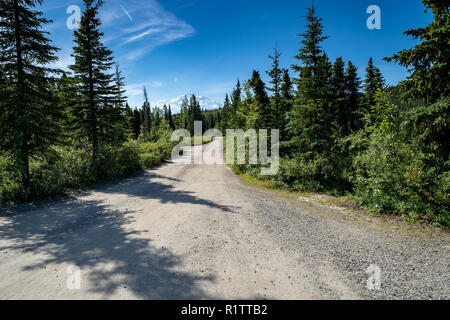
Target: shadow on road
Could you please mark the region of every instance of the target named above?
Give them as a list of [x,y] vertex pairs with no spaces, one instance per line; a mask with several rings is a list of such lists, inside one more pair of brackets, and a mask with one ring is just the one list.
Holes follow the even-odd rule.
[[[85,283],[89,283],[88,292],[99,294],[94,296],[107,298],[123,288],[132,292],[136,297],[146,299],[208,299],[213,298],[200,289],[203,283],[216,281],[213,275],[201,276],[186,272],[175,271],[181,263],[181,258],[165,249],[154,246],[151,239],[146,238],[139,232],[127,227],[133,221],[135,212],[114,209],[101,201],[81,200],[71,196],[64,200],[40,205],[38,209],[15,211],[0,216],[0,237],[2,245],[0,251],[20,251],[22,255],[29,253],[43,253],[45,258],[21,271],[31,271],[44,268],[50,264],[73,264],[84,270],[89,270]],[[157,179],[166,179],[153,173],[145,172],[135,178],[114,184],[96,188],[96,191],[108,193],[121,193],[146,199],[158,199],[163,203],[191,203],[231,212],[231,208],[225,207],[181,191],[171,191],[172,186],[153,181]]]
[[225,212],[236,212],[237,207],[226,206],[218,204],[212,201],[195,196],[192,192],[187,191],[175,190],[173,184],[167,184],[154,180],[166,180],[173,183],[182,182],[178,179],[159,175],[151,171],[146,171],[132,179],[113,185],[108,186],[104,188],[101,188],[97,191],[113,194],[126,194],[130,196],[145,199],[158,199],[161,203],[184,204],[191,204],[204,206],[221,210]]

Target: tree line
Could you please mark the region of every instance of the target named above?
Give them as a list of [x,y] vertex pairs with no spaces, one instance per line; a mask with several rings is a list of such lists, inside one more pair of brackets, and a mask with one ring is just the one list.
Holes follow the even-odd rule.
[[[91,182],[156,163],[166,156],[170,145],[170,133],[175,126],[170,108],[151,108],[144,88],[144,106],[140,109],[131,109],[126,102],[125,83],[119,64],[114,61],[113,52],[103,44],[99,11],[103,0],[83,0],[84,8],[80,23],[73,35],[73,50],[71,55],[75,62],[65,71],[50,67],[58,59],[56,55],[59,50],[52,43],[48,32],[42,31],[45,25],[51,23],[36,7],[42,4],[42,0],[0,1],[0,190],[0,200],[16,199],[31,200],[39,193],[53,193],[51,184],[60,184],[59,180],[64,180],[59,190],[63,190],[66,185],[83,186],[87,180]],[[52,171],[62,170],[59,176],[47,169],[56,163],[60,166]],[[140,145],[128,143],[139,139]],[[160,143],[156,146],[144,143]],[[132,154],[136,158],[126,160]],[[74,167],[66,168],[68,162]]]
[[[362,204],[377,211],[398,213],[448,226],[450,201],[449,90],[448,74],[449,38],[449,13],[447,1],[423,0],[424,7],[433,13],[433,22],[423,28],[409,30],[404,33],[420,41],[413,48],[403,50],[385,59],[399,63],[410,71],[408,79],[390,88],[372,59],[368,63],[364,79],[360,79],[355,65],[341,57],[331,62],[322,44],[327,39],[323,24],[314,6],[308,9],[306,30],[300,35],[301,43],[294,65],[284,69],[280,64],[281,51],[277,46],[270,56],[271,68],[266,73],[270,80],[268,86],[263,82],[260,71],[254,70],[249,81],[238,81],[232,93],[226,96],[222,110],[203,111],[195,95],[183,99],[180,113],[172,114],[171,106],[151,107],[145,87],[143,107],[131,109],[126,102],[124,77],[110,50],[103,43],[98,12],[103,0],[83,0],[84,9],[79,26],[74,32],[73,63],[67,72],[50,67],[57,59],[57,52],[43,26],[51,22],[35,9],[43,0],[0,1],[0,201],[17,198],[15,194],[22,193],[21,199],[31,200],[34,194],[51,194],[58,191],[53,186],[77,186],[159,163],[171,149],[170,136],[172,129],[183,128],[193,133],[194,121],[203,121],[205,129],[281,129],[281,167],[277,176],[270,178],[273,184],[297,190],[349,194]],[[236,169],[258,177],[256,166],[240,165]]]
[[448,226],[450,217],[449,98],[448,63],[449,49],[449,10],[447,1],[423,0],[424,6],[433,13],[434,21],[426,27],[405,31],[406,35],[419,39],[420,43],[410,49],[403,50],[384,60],[394,61],[407,68],[410,73],[408,79],[390,88],[371,57],[368,62],[364,79],[360,79],[355,65],[341,57],[331,62],[322,44],[329,37],[325,35],[323,23],[314,5],[307,10],[305,31],[300,35],[301,45],[295,58],[297,62],[288,69],[280,66],[281,52],[277,46],[269,57],[272,63],[271,69],[266,72],[271,82],[267,85],[262,81],[260,72],[254,70],[251,79],[243,83],[238,80],[236,86],[230,95],[226,95],[219,127],[223,130],[236,128],[257,129],[280,129],[281,169],[275,177],[267,178],[259,176],[259,170],[252,165],[236,165],[235,169],[262,179],[269,179],[274,185],[302,191],[325,192],[336,194],[347,194],[375,211],[400,214],[429,221]]

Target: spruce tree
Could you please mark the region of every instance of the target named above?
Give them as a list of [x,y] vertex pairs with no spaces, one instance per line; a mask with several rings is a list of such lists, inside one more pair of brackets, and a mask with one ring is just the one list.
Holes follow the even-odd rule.
[[332,111],[334,115],[335,123],[336,124],[335,129],[344,134],[347,135],[349,132],[348,126],[349,112],[347,104],[346,88],[345,73],[345,64],[342,57],[338,57],[335,62],[332,69],[332,74],[331,81],[333,93],[334,102],[334,106]]
[[292,66],[293,70],[299,73],[299,77],[295,79],[298,87],[297,97],[292,110],[289,115],[288,129],[292,137],[291,144],[294,147],[293,152],[304,157],[315,157],[329,151],[332,146],[332,124],[334,120],[334,116],[332,112],[332,88],[330,83],[331,69],[331,64],[321,46],[321,43],[329,37],[323,36],[323,30],[322,19],[316,16],[316,10],[314,6],[309,8],[306,18],[308,22],[305,33],[301,34],[302,40],[302,46],[299,51],[299,53],[295,58],[299,60],[301,64]]
[[273,126],[279,129],[282,124],[281,122],[283,115],[282,111],[281,94],[282,84],[283,70],[280,69],[280,62],[279,60],[282,54],[278,49],[278,47],[276,46],[272,55],[269,55],[269,57],[272,61],[272,69],[269,71],[267,73],[271,79],[270,83],[273,85],[268,89],[274,94],[271,98],[272,107],[273,113]]
[[231,105],[228,94],[227,93],[224,101],[224,105],[222,110],[221,125],[221,130],[225,135],[225,130],[230,128],[229,123],[230,125],[231,109]]
[[155,129],[160,126],[162,117],[161,113],[162,113],[160,108],[156,106],[156,108],[155,106],[152,113],[153,123],[153,127],[155,127]]
[[188,118],[188,125],[187,130],[189,130],[192,136],[194,133],[194,125],[195,121],[202,121],[202,114],[200,105],[195,95],[193,94],[190,99],[189,104],[188,115],[187,120]]
[[2,72],[0,94],[0,148],[14,159],[20,171],[21,181],[25,191],[30,193],[30,159],[34,158],[41,159],[55,156],[50,147],[59,142],[60,131],[59,122],[61,115],[61,110],[57,105],[57,101],[53,86],[55,82],[52,76],[58,72],[48,65],[57,60],[55,53],[58,49],[52,45],[47,33],[42,30],[43,25],[48,24],[50,21],[42,17],[42,13],[35,10],[35,6],[43,4],[41,0],[0,1],[0,64]]
[[113,63],[112,52],[103,45],[102,40],[103,33],[99,31],[101,22],[98,16],[98,11],[103,2],[102,0],[84,0],[84,11],[78,29],[74,31],[75,43],[74,51],[72,55],[75,59],[75,63],[69,67],[73,72],[80,84],[80,102],[74,107],[73,112],[76,120],[77,133],[82,137],[87,137],[92,149],[92,156],[93,160],[97,160],[99,153],[100,145],[104,140],[108,140],[108,130],[105,126],[115,125],[116,120],[113,107],[115,99],[114,73],[107,73],[111,70]]
[[110,98],[110,103],[105,104],[104,112],[105,126],[105,141],[117,144],[125,141],[129,137],[130,129],[129,124],[130,120],[127,114],[127,108],[125,92],[126,92],[124,78],[118,64],[116,64],[112,87],[113,92]]
[[289,133],[287,129],[288,119],[288,113],[292,110],[293,102],[293,86],[289,72],[288,68],[283,70],[283,75],[281,87],[281,106],[280,123],[280,127],[282,135],[282,140],[286,140],[289,139]]
[[283,81],[281,87],[281,94],[283,99],[286,100],[290,100],[293,98],[293,94],[292,93],[293,87],[291,79],[289,74],[289,70],[288,69],[284,69],[283,72]]
[[181,115],[180,124],[181,128],[186,129],[188,129],[189,121],[189,101],[187,97],[187,95],[186,94],[183,98],[181,105]]
[[175,130],[175,126],[172,113],[171,108],[171,107],[169,104],[168,111],[168,121],[169,125],[172,130]]
[[364,88],[365,100],[366,108],[370,110],[370,109],[375,103],[375,98],[377,91],[384,88],[385,81],[380,71],[380,69],[375,66],[372,58],[370,58],[366,70],[366,76],[364,82]]
[[142,117],[142,113],[137,109],[136,109],[134,110],[133,111],[133,115],[132,126],[133,136],[135,140],[139,140],[138,139],[140,135],[143,121]]
[[75,137],[74,133],[75,129],[74,123],[76,122],[71,111],[74,107],[79,101],[80,97],[79,98],[78,84],[77,80],[69,74],[64,71],[62,75],[58,80],[58,104],[60,108],[64,114],[63,121],[64,132],[72,141]]
[[423,0],[422,2],[427,10],[431,10],[434,18],[433,22],[423,28],[407,30],[404,34],[420,41],[417,45],[410,49],[406,49],[401,51],[389,58],[384,59],[388,61],[394,61],[411,71],[407,81],[402,83],[407,92],[407,98],[414,100],[417,99],[423,99],[430,104],[435,102],[441,97],[448,97],[450,92],[449,75],[450,39],[450,23],[449,0]]
[[273,125],[274,121],[273,115],[270,108],[270,101],[266,91],[264,82],[261,80],[260,75],[258,71],[254,70],[250,81],[250,85],[253,91],[253,110],[255,117],[255,129],[261,129],[265,128],[269,129]]
[[171,115],[170,104],[168,107],[165,103],[163,106],[164,119],[165,121],[169,126],[172,131],[174,129],[173,124],[172,113]]
[[143,91],[144,99],[144,103],[142,107],[142,134],[148,138],[150,137],[153,121],[151,112],[151,108],[146,88],[144,85]]
[[349,61],[347,67],[345,77],[345,93],[347,97],[347,121],[348,121],[346,129],[347,133],[353,132],[359,129],[361,125],[360,114],[360,93],[361,81],[358,75],[357,67],[353,65],[351,61]]
[[228,125],[232,128],[237,128],[238,124],[238,112],[241,106],[241,100],[242,92],[240,80],[238,78],[236,86],[232,93],[231,98],[231,104],[229,116],[228,121]]

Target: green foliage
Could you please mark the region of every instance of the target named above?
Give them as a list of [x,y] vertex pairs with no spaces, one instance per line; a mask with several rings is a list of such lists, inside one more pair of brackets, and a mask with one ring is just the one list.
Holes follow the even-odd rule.
[[253,92],[253,96],[251,105],[249,110],[251,114],[249,119],[251,119],[250,124],[248,120],[247,123],[249,128],[260,129],[269,128],[273,128],[274,122],[275,120],[273,111],[271,108],[270,101],[266,91],[266,88],[264,83],[261,79],[258,71],[254,70],[253,73],[252,78],[249,82],[249,85]]
[[[236,111],[232,108],[227,96],[221,127],[238,128],[235,119],[245,119],[245,129],[281,126],[282,139],[280,143],[282,157],[278,174],[270,177],[260,177],[260,165],[234,165],[233,170],[280,187],[301,191],[328,192],[339,194],[351,192],[361,204],[378,212],[404,215],[413,220],[424,220],[448,227],[450,223],[450,107],[448,78],[449,34],[449,20],[448,1],[423,0],[424,5],[433,11],[435,21],[425,28],[407,31],[406,34],[422,41],[413,48],[402,51],[387,60],[394,60],[409,68],[411,75],[408,80],[396,87],[385,88],[385,80],[371,57],[367,67],[362,92],[357,68],[350,62],[345,66],[344,60],[338,57],[332,66],[320,44],[328,37],[323,35],[323,27],[314,7],[308,9],[306,30],[302,35],[301,47],[296,57],[300,63],[291,67],[299,75],[294,80],[298,91],[294,94],[287,69],[283,73],[283,81],[280,87],[279,50],[272,57],[272,69],[267,73],[271,78],[271,98],[266,95],[263,81],[256,72],[244,88],[246,96]],[[275,121],[269,121],[267,110],[274,116]],[[276,115],[285,112],[286,117]]]
[[190,99],[189,105],[186,116],[187,125],[186,129],[189,131],[191,135],[194,135],[194,125],[195,121],[202,121],[202,114],[200,105],[195,95],[192,95]]
[[410,77],[398,86],[386,89],[383,77],[371,58],[368,64],[362,92],[357,68],[349,61],[345,68],[344,58],[339,58],[332,64],[322,46],[324,39],[322,20],[317,16],[315,7],[308,9],[306,30],[301,36],[301,46],[292,69],[298,76],[291,80],[289,70],[280,68],[280,51],[276,48],[271,58],[269,95],[258,71],[242,86],[239,80],[230,96],[226,96],[223,109],[203,112],[195,95],[183,99],[180,114],[173,115],[170,106],[152,108],[144,86],[144,106],[133,111],[126,103],[124,92],[125,83],[117,64],[114,73],[112,53],[102,42],[98,12],[103,0],[84,0],[85,8],[80,26],[74,33],[75,40],[73,74],[65,73],[59,79],[53,78],[59,71],[46,67],[56,60],[55,51],[42,27],[49,22],[33,9],[41,0],[0,1],[0,205],[39,199],[86,187],[100,181],[121,177],[159,164],[170,156],[174,143],[170,141],[172,130],[182,127],[194,135],[194,121],[203,121],[204,129],[281,129],[281,158],[279,174],[269,177],[260,176],[261,165],[235,165],[233,169],[274,185],[295,190],[338,193],[351,192],[364,205],[378,212],[401,214],[413,219],[421,219],[448,227],[450,223],[450,109],[448,71],[450,20],[448,1],[423,0],[425,7],[433,13],[434,21],[424,28],[409,30],[404,33],[420,41],[413,48],[402,51],[385,60],[399,63],[410,71]]
[[389,97],[380,91],[376,96],[376,106],[372,109],[376,123],[349,138],[352,142],[354,173],[352,180],[354,184],[354,193],[361,203],[379,212],[388,213],[394,212],[405,215],[415,219],[424,219],[448,226],[450,221],[449,174],[450,165],[449,158],[449,146],[448,139],[450,124],[449,99],[443,100],[430,107],[422,107],[403,114],[399,113],[396,106],[389,103]]
[[276,128],[281,128],[285,116],[285,111],[282,105],[282,88],[284,93],[288,95],[289,88],[285,87],[291,85],[285,82],[284,87],[282,82],[283,78],[283,71],[280,67],[280,58],[282,54],[278,49],[278,47],[275,47],[273,55],[268,56],[272,61],[272,69],[266,73],[270,76],[271,80],[272,87],[268,89],[273,93],[271,99],[271,113],[273,113],[272,122],[269,126]]
[[[125,176],[142,169],[158,165],[170,156],[174,144],[165,137],[154,143],[147,142],[128,141],[121,145],[115,145],[102,148],[97,159],[93,160],[87,148],[75,147],[59,147],[54,150],[58,155],[58,160],[50,162],[44,161],[32,161],[31,170],[30,192],[33,200],[45,198],[49,196],[63,194],[72,190],[85,188],[97,182]],[[0,158],[0,204],[5,205],[30,200],[24,192],[13,161],[10,157],[3,154]]]
[[413,100],[420,99],[424,99],[430,104],[442,98],[450,96],[449,69],[450,43],[450,12],[448,0],[423,0],[426,9],[432,11],[434,17],[434,21],[424,28],[411,29],[406,31],[405,35],[421,41],[412,48],[403,50],[386,59],[388,61],[394,61],[407,68],[411,73],[407,80],[402,83],[405,93],[405,97]]
[[57,60],[55,53],[58,49],[53,46],[42,26],[52,22],[42,17],[42,13],[35,10],[35,5],[40,5],[42,1],[0,1],[0,97],[0,149],[5,150],[20,169],[17,173],[21,176],[21,183],[25,193],[29,191],[30,183],[30,162],[32,158],[39,159],[48,159],[54,156],[51,146],[59,141],[61,111],[56,106],[53,77],[57,70],[49,68],[49,64]]
[[80,139],[87,138],[92,146],[92,156],[93,160],[97,159],[101,148],[106,144],[123,142],[126,137],[125,125],[127,121],[124,110],[123,79],[117,67],[115,74],[110,71],[113,65],[112,52],[102,42],[103,33],[99,31],[101,22],[98,16],[98,11],[102,4],[103,0],[84,0],[85,7],[79,28],[74,31],[75,43],[74,51],[72,55],[75,59],[75,64],[70,66],[78,85],[77,103],[71,107],[72,121],[73,128]]
[[370,58],[366,70],[366,77],[364,81],[364,97],[365,107],[369,108],[374,105],[375,101],[375,96],[377,92],[381,89],[383,89],[385,85],[385,81],[380,71],[381,70],[374,65],[373,60],[374,59]]

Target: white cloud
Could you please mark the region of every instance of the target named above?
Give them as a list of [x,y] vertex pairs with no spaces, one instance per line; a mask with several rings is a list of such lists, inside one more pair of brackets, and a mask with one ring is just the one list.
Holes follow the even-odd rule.
[[146,31],[142,33],[131,37],[122,44],[124,45],[128,43],[136,41],[144,37],[153,33],[161,32],[161,29],[153,29],[151,28]]
[[164,9],[162,5],[156,0],[148,0],[144,2],[136,0],[129,0],[123,5],[132,17],[134,21],[131,21],[122,9],[118,0],[112,0],[107,2],[100,12],[103,27],[105,31],[105,37],[109,43],[115,44],[120,50],[124,50],[123,56],[128,60],[136,60],[157,47],[168,43],[190,37],[195,34],[195,29],[190,25],[172,13]]
[[[157,47],[195,35],[195,30],[191,25],[177,17],[174,13],[168,11],[156,0],[148,0],[144,1],[138,0],[107,0],[100,9],[99,15],[102,22],[101,29],[104,33],[103,41],[113,52],[113,56],[125,66],[127,61],[134,61],[138,60]],[[57,54],[61,59],[51,66],[67,70],[67,66],[73,62],[71,56],[73,44],[73,31],[66,28],[66,21],[69,16],[65,12],[64,8],[72,4],[77,4],[83,9],[82,0],[73,0],[62,5],[60,0],[47,0],[41,8],[47,17],[55,21],[46,26],[45,30],[50,31],[53,44],[62,49]],[[121,6],[133,17],[131,22]]]

